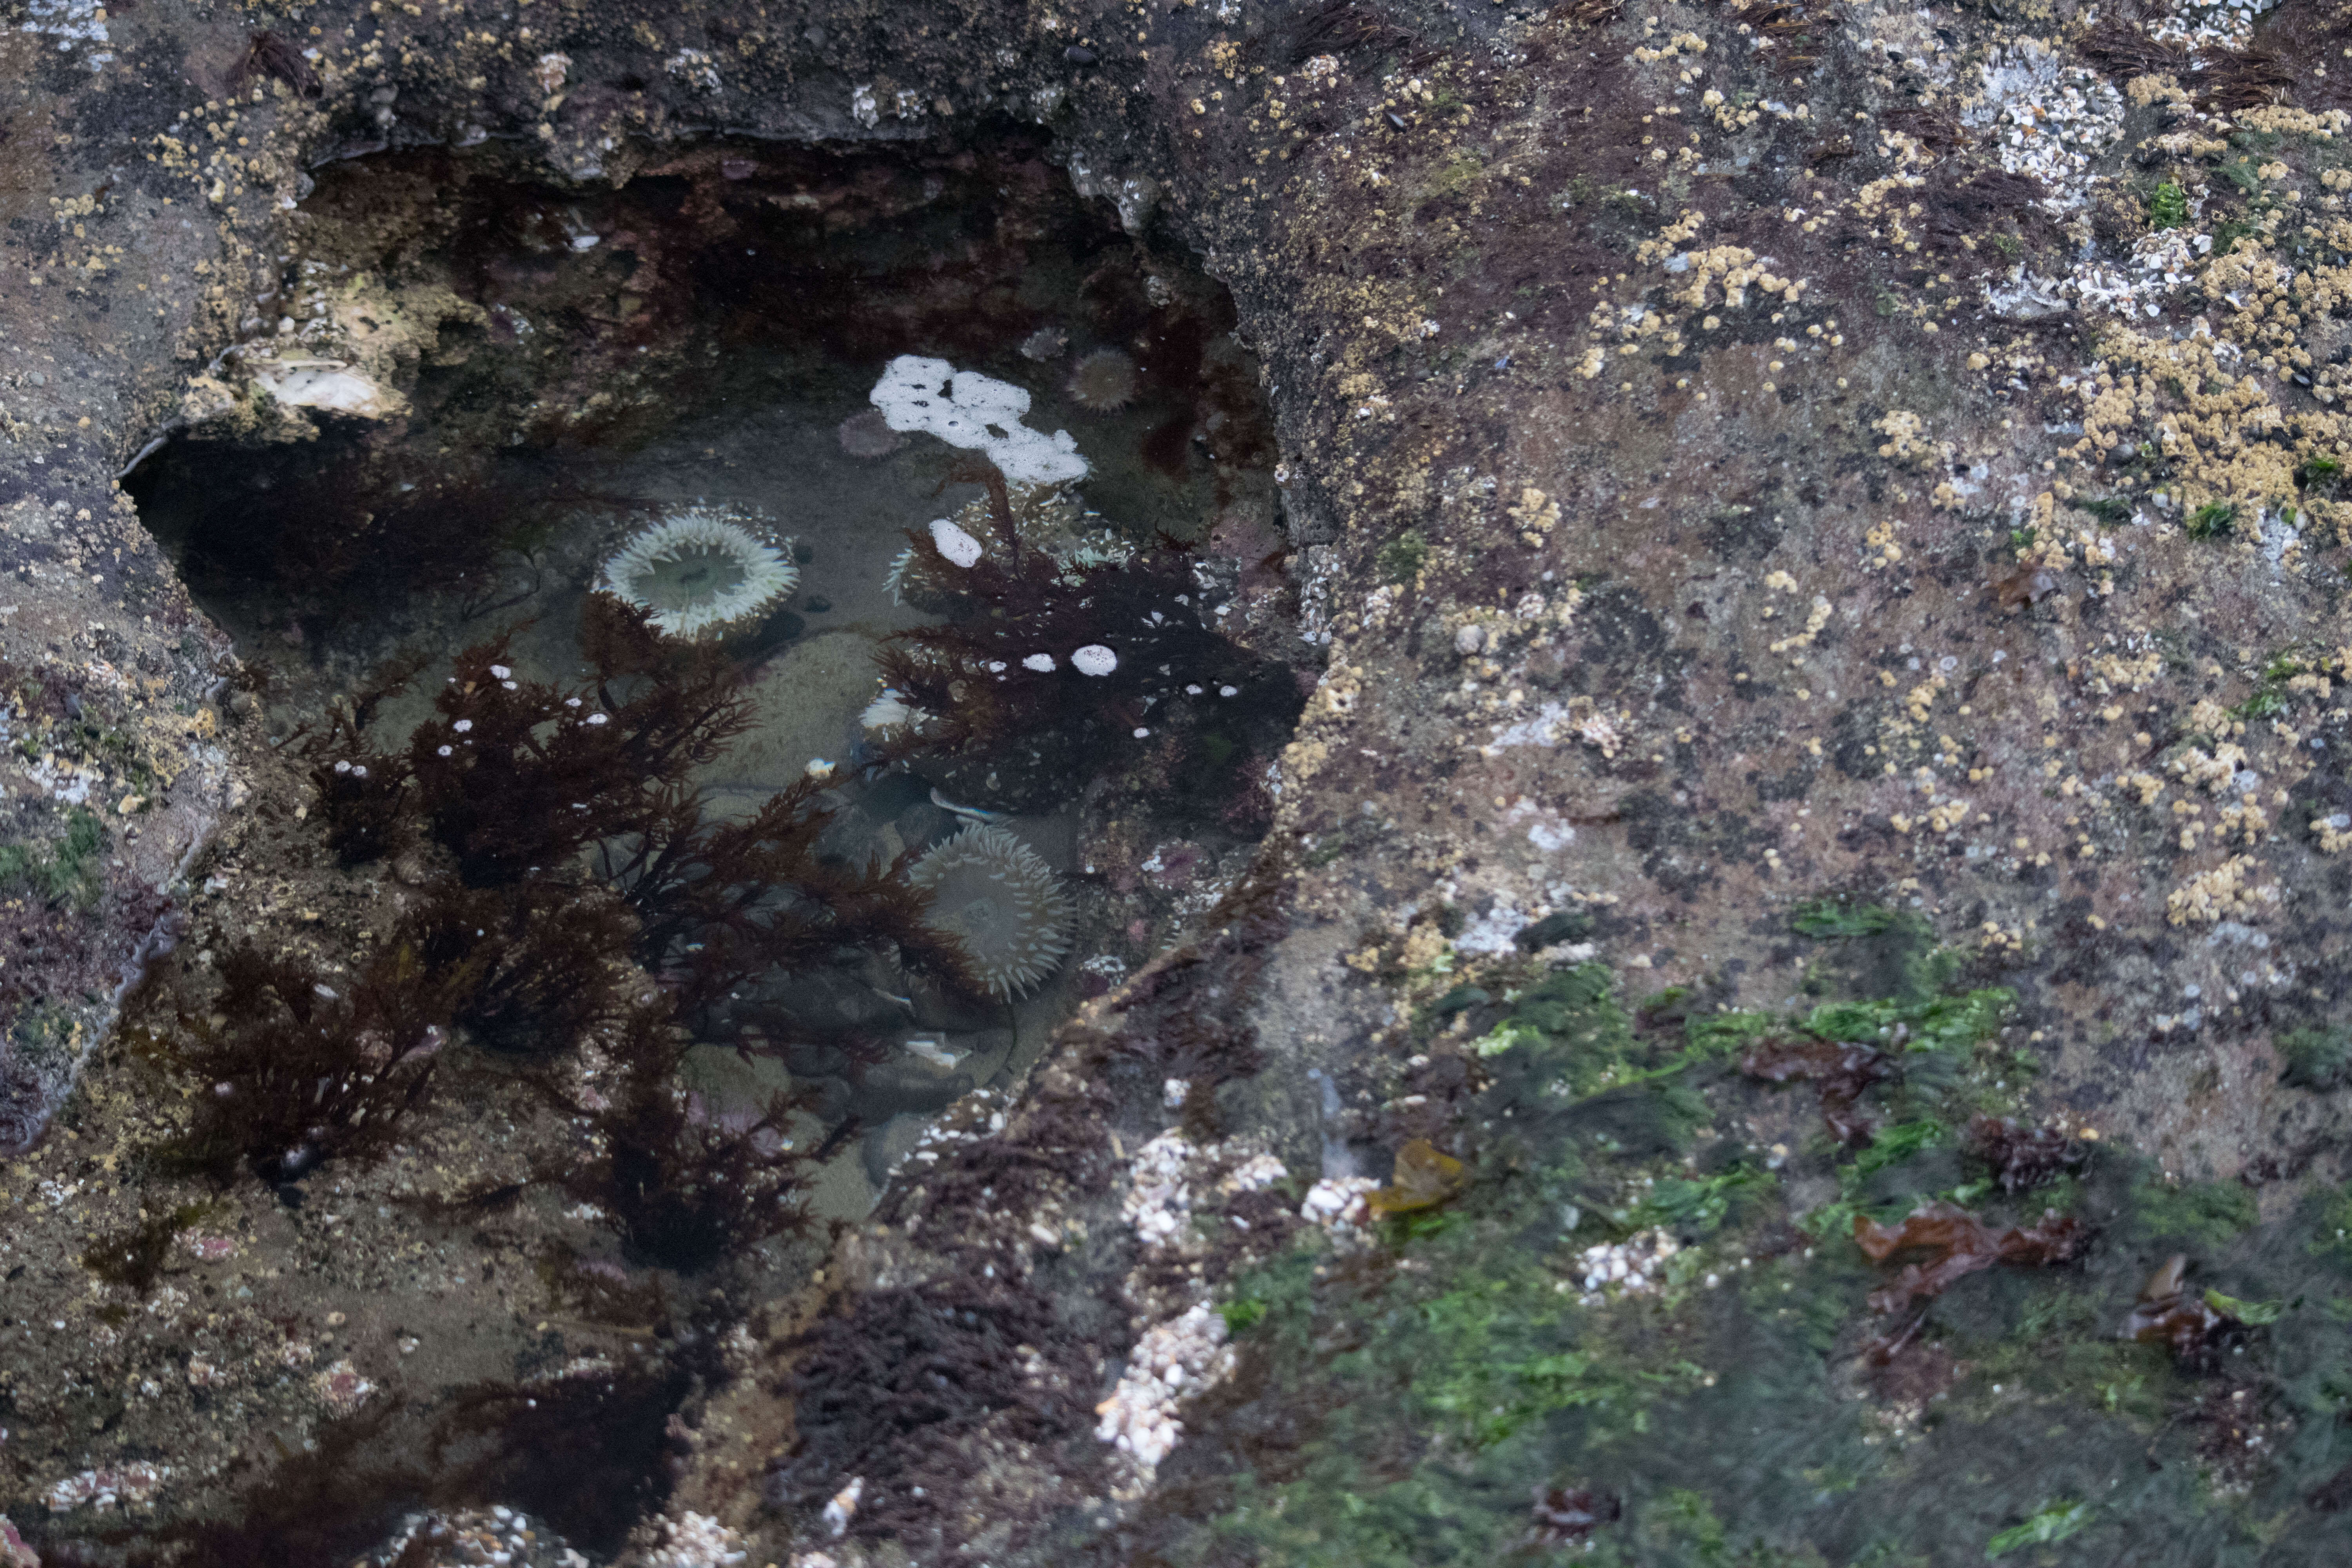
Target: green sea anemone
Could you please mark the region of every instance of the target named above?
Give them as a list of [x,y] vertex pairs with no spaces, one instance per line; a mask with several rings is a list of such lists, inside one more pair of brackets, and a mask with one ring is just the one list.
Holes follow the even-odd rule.
[[762,521],[747,513],[698,507],[668,513],[630,537],[605,563],[597,589],[648,614],[652,626],[665,635],[688,640],[719,637],[758,624],[777,607],[797,584],[800,573],[789,555],[789,541],[773,542]]
[[1031,992],[1056,969],[1068,952],[1070,911],[1056,874],[1034,850],[1000,826],[974,825],[925,854],[908,872],[910,881],[932,893],[932,904],[925,923],[961,944],[973,973],[992,994],[1008,1001]]

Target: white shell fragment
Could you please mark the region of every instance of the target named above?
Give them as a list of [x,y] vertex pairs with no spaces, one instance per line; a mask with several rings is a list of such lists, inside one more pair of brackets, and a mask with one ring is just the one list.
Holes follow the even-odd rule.
[[945,360],[902,354],[891,362],[868,396],[893,431],[929,433],[955,447],[983,451],[1012,484],[1068,482],[1084,477],[1089,468],[1066,430],[1046,435],[1024,424],[1032,395],[1023,388],[972,372],[959,372]]
[[953,564],[961,568],[969,568],[977,563],[982,554],[982,545],[976,538],[950,520],[937,518],[929,525],[931,536],[941,554]]
[[1082,674],[1092,677],[1108,677],[1118,668],[1118,657],[1111,648],[1098,644],[1081,647],[1070,655],[1072,666]]
[[1057,667],[1055,661],[1050,654],[1041,652],[1028,656],[1021,661],[1024,668],[1042,673],[1050,672]]
[[255,380],[277,403],[374,419],[406,412],[406,399],[340,361],[312,358],[260,360],[252,365]]

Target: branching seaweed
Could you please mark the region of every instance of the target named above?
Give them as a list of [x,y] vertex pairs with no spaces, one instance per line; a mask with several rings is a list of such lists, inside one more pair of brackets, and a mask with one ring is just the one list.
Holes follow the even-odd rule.
[[902,963],[977,992],[961,948],[923,922],[929,895],[905,880],[901,866],[852,865],[819,852],[831,816],[819,801],[821,785],[805,777],[775,793],[749,821],[714,824],[706,819],[698,794],[677,785],[665,790],[643,832],[600,847],[598,867],[642,922],[635,948],[642,963],[677,985],[682,1013],[707,1006],[740,981],[770,968],[791,970],[824,963],[843,948],[895,949]]
[[408,749],[423,816],[435,838],[456,857],[459,874],[470,887],[506,886],[533,876],[556,878],[575,868],[584,848],[605,838],[647,832],[664,802],[692,768],[709,763],[751,720],[739,671],[716,649],[662,639],[631,608],[592,595],[583,641],[596,679],[577,690],[518,678],[507,662],[511,632],[462,652],[436,704],[438,717],[418,727]]
[[363,1158],[382,1153],[430,1089],[457,997],[446,978],[436,983],[412,942],[398,942],[379,949],[354,981],[331,987],[310,965],[290,957],[268,955],[249,942],[232,950],[222,964],[224,982],[210,1016],[183,1016],[190,1041],[184,1058],[202,1082],[194,1121],[182,1151],[192,1164],[224,1176],[241,1162],[270,1183],[293,1181],[328,1158]]
[[427,973],[451,997],[453,1021],[465,1026],[478,1044],[497,1050],[540,1054],[565,1048],[589,1026],[616,1012],[618,989],[612,967],[637,929],[627,909],[609,892],[531,883],[509,889],[477,889],[445,881],[423,908],[403,922],[402,936],[419,952]]
[[1188,546],[1167,538],[1120,561],[1063,560],[1022,541],[999,475],[987,473],[998,536],[993,546],[963,566],[947,558],[936,538],[909,531],[909,573],[928,584],[951,585],[949,623],[895,633],[877,654],[880,673],[917,718],[886,735],[878,749],[884,761],[984,763],[1001,777],[992,793],[1007,805],[1043,799],[1109,755],[1131,754],[1149,742],[1201,746],[1210,731],[1273,707],[1286,726],[1300,705],[1295,681],[1213,631],[1201,614]]
[[349,700],[339,698],[329,708],[326,730],[304,737],[301,753],[314,761],[310,778],[319,795],[328,845],[346,867],[372,861],[403,848],[414,834],[406,793],[414,773],[407,758],[377,752],[366,740],[366,730],[383,702],[408,687],[425,662],[423,655],[408,653],[388,662]]
[[594,1155],[562,1176],[562,1184],[577,1198],[606,1208],[627,1247],[646,1261],[683,1271],[695,1271],[778,1236],[799,1234],[810,1223],[805,1208],[795,1200],[794,1181],[808,1156],[786,1132],[792,1117],[810,1104],[814,1091],[775,1095],[758,1114],[729,1118],[700,1113],[677,1081],[677,1067],[693,1042],[660,1005],[633,1008],[617,1030],[616,1071],[592,1105],[563,1100],[563,1110],[590,1120],[596,1135]]

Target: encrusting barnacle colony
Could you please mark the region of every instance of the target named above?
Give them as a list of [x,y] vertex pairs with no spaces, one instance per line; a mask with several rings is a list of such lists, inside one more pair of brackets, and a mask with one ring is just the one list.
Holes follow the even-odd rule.
[[976,824],[926,853],[907,873],[912,883],[931,892],[932,905],[924,923],[959,942],[975,976],[995,995],[1008,1002],[1034,989],[1056,968],[1068,950],[1070,910],[1055,872],[1034,850],[1001,827]]
[[698,507],[667,514],[631,536],[605,563],[597,589],[648,615],[650,624],[663,635],[689,640],[711,638],[751,627],[772,612],[798,584],[800,573],[789,555],[789,541],[772,542],[764,526],[748,513]]

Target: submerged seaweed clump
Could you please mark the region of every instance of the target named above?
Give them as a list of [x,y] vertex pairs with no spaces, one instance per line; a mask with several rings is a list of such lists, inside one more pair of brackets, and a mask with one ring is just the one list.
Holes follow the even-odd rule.
[[1236,757],[1275,748],[1303,704],[1290,671],[1230,643],[1210,624],[1188,547],[1165,539],[1148,550],[1090,544],[1083,535],[1060,552],[1024,538],[1024,510],[1050,517],[1061,503],[1032,491],[1017,506],[1003,477],[991,469],[977,474],[991,489],[985,530],[956,529],[982,548],[945,550],[940,532],[914,533],[898,581],[939,592],[949,623],[896,633],[878,654],[879,671],[897,701],[877,747],[882,760],[916,765],[961,796],[1014,810],[1042,806],[1111,760],[1150,755],[1165,786],[1193,790],[1227,776]]
[[379,1155],[430,1091],[452,1041],[506,1057],[505,1077],[577,1118],[591,1138],[587,1155],[536,1173],[605,1213],[635,1254],[676,1268],[698,1268],[804,1223],[792,1189],[807,1153],[786,1131],[807,1097],[782,1096],[751,1115],[703,1113],[677,1080],[686,1052],[698,1038],[729,1037],[720,1002],[760,977],[812,974],[876,953],[961,989],[980,988],[963,945],[925,921],[931,896],[896,865],[852,862],[820,847],[833,814],[814,780],[796,781],[744,821],[712,821],[688,774],[712,761],[749,721],[740,671],[709,645],[657,636],[647,614],[592,598],[585,643],[593,679],[574,689],[518,677],[502,637],[466,650],[402,754],[369,747],[365,718],[417,665],[399,662],[312,743],[327,837],[347,861],[413,842],[436,865],[405,914],[344,979],[299,955],[236,947],[213,995],[183,1005],[184,1062],[200,1081],[185,1156],[222,1175],[241,1162],[271,1182],[293,1182],[327,1159]]
[[[981,558],[992,558],[1000,566],[1012,563],[992,498],[983,498],[961,507],[953,519],[934,520],[929,530],[936,553],[924,553],[913,545],[896,556],[885,583],[894,601],[940,613],[955,609],[967,584],[961,574]],[[1087,568],[1121,563],[1134,556],[1135,545],[1087,509],[1066,487],[1049,485],[1006,485],[1005,499],[1019,545],[1049,556],[1075,586]],[[953,570],[939,571],[941,562]]]
[[452,986],[427,974],[412,942],[396,939],[376,952],[356,978],[332,986],[309,963],[240,945],[221,963],[222,982],[206,1012],[182,1017],[188,1038],[182,1058],[196,1079],[194,1122],[184,1144],[184,1154],[201,1167],[224,1175],[241,1162],[273,1184],[296,1180],[329,1158],[367,1157],[385,1151],[427,1092],[441,1064],[444,1027],[456,1009]]

